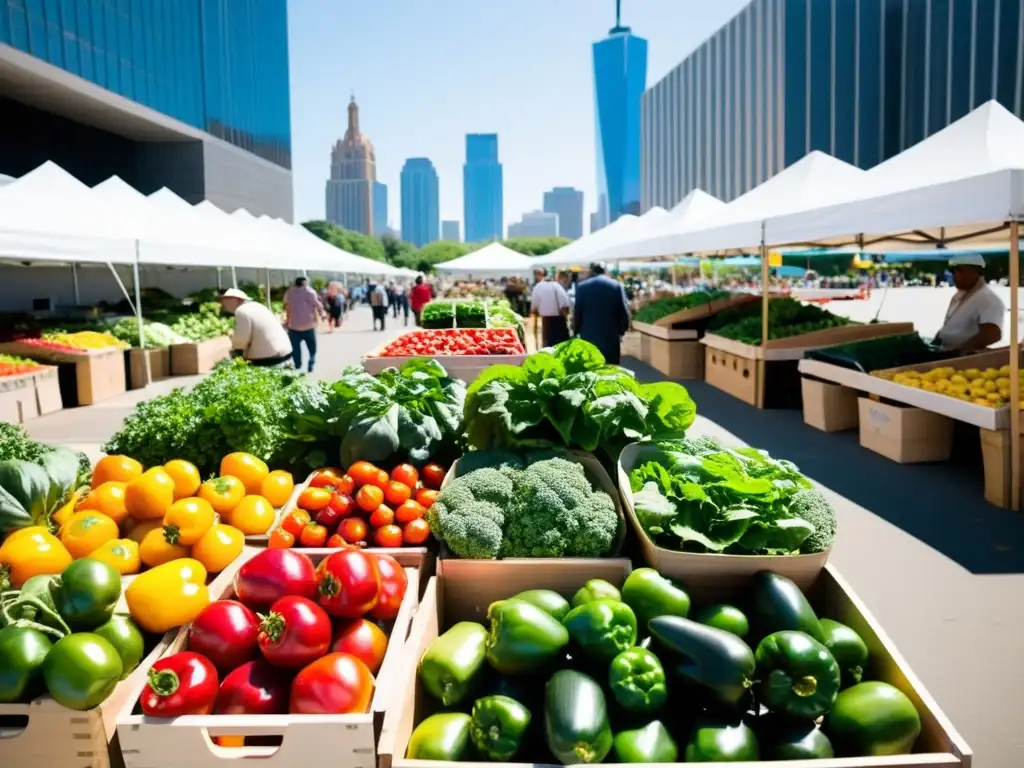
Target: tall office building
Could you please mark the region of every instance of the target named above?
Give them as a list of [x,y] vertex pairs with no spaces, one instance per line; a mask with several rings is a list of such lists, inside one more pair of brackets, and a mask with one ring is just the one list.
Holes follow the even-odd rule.
[[599,226],[604,226],[625,213],[640,214],[640,112],[641,98],[646,86],[647,41],[632,34],[630,28],[621,25],[621,0],[616,0],[616,23],[606,38],[593,44],[593,64],[596,126],[597,172],[597,209]]
[[466,159],[463,170],[464,222],[466,242],[478,242],[502,239],[503,230],[503,169],[498,157],[498,134],[466,134]]
[[461,240],[460,229],[460,222],[457,220],[443,220],[441,223],[441,239],[453,242],[458,242]]
[[373,236],[380,237],[388,232],[388,190],[387,185],[382,182],[374,181],[373,186]]
[[595,211],[589,214],[589,232],[594,233],[602,228],[601,221],[599,213]]
[[569,239],[577,239],[583,235],[583,192],[570,187],[556,187],[544,193],[543,200],[543,210],[548,213],[556,214],[558,218],[558,228],[557,235]]
[[238,208],[291,220],[293,214],[287,14],[287,1],[211,2],[203,0],[117,0],[66,2],[35,0],[0,0],[0,173],[21,176],[49,159],[90,186],[116,174],[141,192],[150,193],[165,186],[193,204],[206,199],[228,211]]
[[353,95],[348,107],[348,123],[345,136],[332,147],[330,177],[326,184],[326,219],[341,227],[369,235],[374,232],[374,214],[373,210],[375,175],[375,156],[372,144],[360,131],[358,106]]
[[671,207],[696,187],[727,201],[753,188],[815,149],[867,169],[931,135],[993,97],[1018,115],[1024,115],[1024,50],[1020,42],[1024,11],[1019,0],[847,0],[841,3],[813,0],[754,0],[642,96],[642,208]]
[[431,161],[426,158],[411,158],[406,160],[401,172],[401,227],[403,239],[417,247],[421,247],[439,239],[439,184],[437,172]]
[[553,237],[558,235],[559,227],[559,218],[557,213],[535,211],[523,214],[520,221],[509,225],[508,238],[537,237]]

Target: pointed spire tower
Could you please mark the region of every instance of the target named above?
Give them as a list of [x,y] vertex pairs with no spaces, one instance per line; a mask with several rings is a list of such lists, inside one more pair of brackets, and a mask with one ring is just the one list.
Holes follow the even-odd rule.
[[343,138],[334,144],[331,154],[331,171],[326,190],[326,218],[339,226],[366,234],[373,234],[373,190],[376,179],[375,166],[375,155],[372,143],[360,132],[359,109],[353,92],[347,108],[348,118],[346,131]]

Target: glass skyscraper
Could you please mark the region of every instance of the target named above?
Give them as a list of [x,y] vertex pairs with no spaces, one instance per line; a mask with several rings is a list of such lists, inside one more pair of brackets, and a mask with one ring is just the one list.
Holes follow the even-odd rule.
[[379,181],[373,181],[373,234],[378,237],[386,233],[388,229],[388,190],[387,185]]
[[[0,61],[19,83],[15,90],[0,89],[0,113],[5,115],[0,131],[0,170],[14,166],[18,174],[27,170],[14,158],[19,155],[32,165],[50,158],[89,183],[116,171],[144,191],[160,181],[189,199],[208,197],[221,202],[255,202],[256,211],[281,215],[279,200],[257,200],[262,187],[274,195],[287,183],[287,216],[291,216],[291,147],[287,15],[287,0],[0,0]],[[81,86],[59,81],[68,96],[46,101],[43,91],[54,92],[53,67],[81,78]],[[143,146],[131,168],[123,140]],[[243,168],[247,160],[265,161],[264,172]],[[52,140],[41,146],[47,135],[65,135],[64,147]],[[243,152],[232,156],[219,150],[226,145]],[[85,84],[94,84],[105,91],[90,91]],[[199,176],[188,182],[180,177],[193,174]]]
[[465,242],[478,242],[502,239],[503,233],[503,170],[499,159],[497,134],[466,134],[466,160],[463,170],[464,218]]
[[640,138],[640,110],[641,98],[646,86],[647,40],[633,35],[628,27],[622,26],[617,7],[616,24],[605,39],[593,44],[593,66],[595,101],[597,166],[597,217],[599,226],[603,227],[624,213],[639,214],[641,201],[640,180],[641,143]]
[[642,208],[671,207],[696,187],[727,201],[744,193],[816,149],[867,169],[927,137],[993,97],[1018,115],[1024,114],[1024,51],[1021,44],[1022,6],[1017,0],[754,0],[642,96]]
[[416,246],[421,247],[439,239],[440,216],[439,211],[439,182],[437,172],[431,161],[426,158],[411,158],[406,160],[400,175],[401,189],[401,230],[403,240]]

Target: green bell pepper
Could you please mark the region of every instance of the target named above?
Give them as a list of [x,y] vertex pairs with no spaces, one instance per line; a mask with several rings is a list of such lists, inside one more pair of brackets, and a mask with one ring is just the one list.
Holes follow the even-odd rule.
[[630,648],[615,656],[609,666],[609,688],[616,701],[626,710],[641,713],[654,712],[662,707],[667,699],[667,689],[665,671],[659,659],[649,650],[642,648]]
[[619,589],[607,581],[600,579],[590,579],[575,594],[572,601],[573,607],[577,607],[591,601],[602,599],[618,600],[622,599]]
[[746,616],[740,609],[728,604],[717,604],[706,607],[694,616],[694,620],[702,624],[732,633],[741,638],[746,638],[750,631],[749,622]]
[[463,713],[438,713],[427,718],[417,725],[410,737],[406,755],[408,759],[455,762],[465,760],[471,749],[471,717]]
[[75,633],[60,639],[48,653],[43,664],[43,674],[49,693],[57,703],[70,709],[82,711],[96,707],[112,693],[122,676],[122,664],[117,651],[109,642],[98,636],[90,633]]
[[618,762],[623,763],[676,763],[678,758],[678,747],[663,724],[656,720],[641,728],[623,731],[614,736],[613,746]]
[[530,603],[543,610],[557,620],[561,622],[571,609],[569,602],[556,591],[544,589],[537,589],[521,592],[512,598],[522,600]]
[[0,703],[27,703],[46,689],[42,669],[45,659],[52,646],[50,639],[44,633],[32,628],[13,625],[0,629]]
[[522,704],[509,696],[493,695],[478,699],[474,704],[472,710],[471,737],[474,745],[480,754],[487,759],[499,762],[508,762],[520,748],[530,725],[532,717],[530,711]]
[[423,654],[418,665],[418,676],[426,691],[439,700],[446,707],[457,705],[474,687],[479,680],[486,655],[487,631],[482,625],[471,622],[459,622],[435,639]]
[[599,662],[608,663],[617,655],[634,646],[637,640],[637,626],[636,617],[632,610],[626,603],[608,599],[596,599],[578,606],[567,615],[563,622],[573,643],[580,648],[584,655],[591,659]]
[[640,635],[646,635],[648,631],[648,622],[655,617],[668,615],[686,618],[689,614],[691,603],[689,596],[682,588],[652,568],[640,568],[630,573],[622,588],[622,600],[632,608],[637,618]]
[[838,664],[826,647],[803,632],[784,630],[769,635],[759,644],[755,654],[760,682],[760,699],[770,710],[803,719],[814,719],[828,712],[836,699],[840,686],[840,672]]
[[760,758],[758,741],[753,731],[740,719],[705,719],[698,720],[691,733],[685,749],[685,762],[731,762],[756,761]]
[[122,679],[126,677],[136,668],[143,658],[145,649],[145,641],[141,632],[127,615],[115,614],[106,622],[93,630],[93,633],[107,640],[117,651],[122,663]]
[[841,692],[821,727],[831,741],[838,756],[886,756],[910,754],[921,731],[920,716],[911,700],[894,686],[881,682],[871,681],[857,684]]
[[49,585],[53,599],[58,612],[72,630],[78,632],[88,632],[109,620],[121,596],[121,574],[110,564],[91,558],[84,558],[73,562]]
[[[763,737],[760,741],[766,759],[774,761],[787,760],[833,758],[834,752],[830,740],[816,725],[814,721],[791,721],[784,717],[770,716],[766,718],[759,718],[757,727]],[[761,730],[761,719],[769,720]]]
[[532,604],[521,600],[508,599],[490,604],[488,615],[491,625],[486,642],[486,657],[492,667],[503,674],[514,675],[530,673],[542,669],[557,657],[568,644],[569,634],[564,626],[546,612]]
[[869,651],[863,639],[852,629],[845,625],[830,619],[820,619],[819,622],[824,634],[824,644],[833,655],[840,667],[842,684],[842,688],[846,688],[861,682],[869,657]]

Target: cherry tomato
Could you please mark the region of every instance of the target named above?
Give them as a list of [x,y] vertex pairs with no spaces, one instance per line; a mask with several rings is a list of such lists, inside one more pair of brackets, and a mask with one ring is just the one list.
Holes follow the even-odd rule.
[[329,529],[335,528],[342,518],[341,514],[329,505],[318,512],[316,518],[316,522]]
[[[392,556],[381,554],[372,554],[376,559],[377,568],[380,575],[381,583],[378,593],[377,603],[370,612],[371,617],[378,620],[393,620],[398,614],[408,586],[408,578],[402,566]],[[397,529],[396,526],[388,527]]]
[[357,461],[349,467],[347,475],[350,476],[356,486],[363,486],[369,484],[374,484],[377,479],[380,470],[369,462],[363,461]]
[[350,496],[354,493],[356,484],[353,478],[349,475],[345,474],[340,479],[336,487],[336,492]]
[[289,669],[300,668],[323,656],[330,647],[332,631],[330,618],[320,606],[307,598],[289,595],[281,598],[272,605],[269,614],[261,617],[258,639],[259,650],[267,661],[276,666]]
[[295,545],[295,536],[291,533],[282,527],[274,530],[269,537],[268,548],[282,548],[286,549]]
[[390,481],[388,474],[383,470],[378,470],[375,478],[370,483],[384,491],[388,488]]
[[327,529],[321,524],[314,522],[310,522],[304,528],[299,539],[300,546],[312,548],[323,547],[327,538]]
[[373,528],[379,528],[390,525],[394,522],[394,513],[391,508],[382,503],[371,515],[369,519],[369,525]]
[[364,552],[354,549],[343,549],[324,558],[317,567],[318,604],[332,616],[340,618],[359,618],[375,607],[381,587],[381,576],[376,558]]
[[428,523],[423,518],[418,518],[410,521],[403,526],[403,543],[407,545],[416,546],[424,544],[430,536],[431,531]]
[[412,492],[410,487],[406,484],[395,481],[390,481],[384,491],[384,497],[386,502],[393,507],[399,506],[410,499]]
[[429,489],[423,489],[417,494],[416,499],[417,502],[426,509],[429,509],[437,499],[439,493],[437,490]]
[[306,510],[311,512],[318,511],[328,505],[331,499],[332,491],[327,488],[322,488],[308,487],[301,492],[297,501],[297,506],[301,509]]
[[394,524],[390,524],[376,529],[374,536],[374,540],[377,545],[381,547],[388,548],[400,547],[402,544],[402,531],[400,527]]
[[294,714],[365,714],[369,709],[374,687],[373,676],[366,664],[351,654],[343,653],[330,653],[305,667],[296,676],[292,684],[289,711]]
[[309,482],[309,487],[320,488],[334,488],[341,478],[328,469],[324,469],[316,473]]
[[213,663],[221,673],[225,673],[258,656],[257,638],[260,622],[255,613],[240,602],[233,600],[219,600],[206,606],[193,621],[188,630],[186,649],[203,655]]
[[391,480],[405,485],[410,488],[414,488],[419,480],[419,476],[417,470],[410,464],[400,464],[391,472]]
[[366,522],[360,518],[356,517],[344,518],[339,527],[338,532],[347,543],[352,544],[359,542],[365,541],[368,533],[368,527]]
[[382,629],[376,624],[364,618],[359,618],[345,625],[337,632],[330,648],[331,652],[349,653],[364,662],[372,673],[376,675],[381,666],[388,647],[388,638]]
[[428,488],[439,489],[446,475],[446,470],[436,463],[429,463],[423,467],[422,473],[423,481]]
[[372,512],[383,503],[384,497],[383,491],[379,488],[373,485],[365,485],[359,489],[356,495],[355,500],[360,509],[366,512]]
[[423,517],[426,511],[422,505],[415,501],[410,499],[404,503],[395,510],[395,521],[402,526],[412,521]]
[[356,509],[356,505],[354,500],[350,495],[343,493],[335,492],[332,496],[329,507],[338,513],[339,517],[345,517],[353,513]]
[[328,539],[325,546],[328,548],[341,548],[347,546],[348,544],[340,533],[333,533]]
[[302,509],[294,509],[283,519],[280,528],[291,534],[294,538],[300,536],[303,529],[310,521],[311,517],[309,513]]

